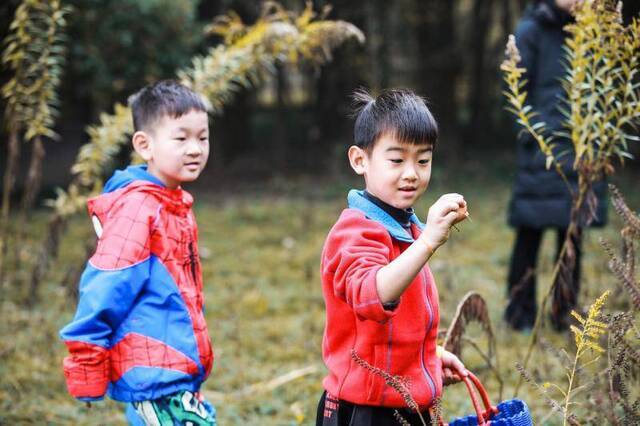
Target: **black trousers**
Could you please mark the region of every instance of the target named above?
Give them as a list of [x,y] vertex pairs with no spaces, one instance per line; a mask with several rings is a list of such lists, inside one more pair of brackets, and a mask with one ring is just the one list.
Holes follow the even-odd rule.
[[[316,426],[397,426],[401,424],[394,416],[396,409],[392,408],[358,405],[337,399],[325,391],[320,400],[318,406],[316,422]],[[400,415],[411,425],[422,425],[418,414],[408,409],[397,409]],[[421,413],[427,425],[431,423],[429,412],[426,411]]]
[[[517,229],[516,239],[511,258],[508,279],[508,303],[504,316],[512,328],[519,330],[533,327],[537,313],[536,290],[536,268],[540,244],[544,229],[522,227]],[[569,312],[575,307],[580,287],[581,237],[581,231],[572,238],[575,249],[575,266],[568,274],[568,285],[562,292],[558,285],[554,294],[551,319],[553,327],[559,330],[567,329]],[[556,247],[556,261],[562,248],[566,235],[567,229],[556,229],[557,236]]]

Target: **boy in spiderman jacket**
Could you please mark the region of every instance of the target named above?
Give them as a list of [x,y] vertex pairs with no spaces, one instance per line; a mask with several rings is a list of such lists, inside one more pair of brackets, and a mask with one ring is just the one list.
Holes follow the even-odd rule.
[[419,407],[423,418],[429,419],[429,408],[441,392],[443,382],[454,381],[454,371],[466,376],[465,367],[455,355],[436,345],[439,319],[438,295],[435,283],[427,262],[438,248],[447,241],[451,226],[466,217],[466,202],[460,194],[444,194],[429,209],[426,224],[421,224],[412,208],[427,188],[431,174],[432,157],[438,134],[437,125],[424,100],[407,89],[385,90],[375,99],[365,91],[358,91],[354,96],[356,107],[354,135],[355,143],[347,152],[351,166],[358,175],[364,176],[366,190],[351,190],[347,197],[348,207],[342,213],[326,239],[321,258],[321,280],[326,309],[326,321],[323,342],[323,357],[329,373],[323,381],[324,392],[319,403],[316,424],[320,426],[360,426],[397,425],[396,410],[411,424],[422,424],[417,412],[407,409],[406,400],[371,369],[401,377]]
[[127,403],[127,417],[131,424],[173,425],[178,424],[215,425],[215,409],[197,393],[211,370],[214,357],[204,317],[201,267],[198,252],[196,223],[191,207],[194,199],[180,185],[197,179],[206,164],[209,153],[208,105],[205,99],[179,83],[168,80],[147,86],[130,98],[135,133],[132,138],[133,147],[147,164],[118,171],[107,182],[101,195],[88,201],[88,209],[98,237],[97,247],[81,278],[79,299],[75,318],[59,332],[70,353],[64,360],[64,372],[70,394],[83,401],[101,400],[107,392],[112,399]]

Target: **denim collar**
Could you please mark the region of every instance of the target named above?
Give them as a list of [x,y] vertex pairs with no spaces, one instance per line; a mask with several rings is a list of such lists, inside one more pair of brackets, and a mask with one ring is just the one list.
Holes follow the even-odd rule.
[[[414,239],[410,232],[399,224],[395,219],[382,209],[364,197],[363,191],[353,189],[349,191],[347,199],[349,208],[356,209],[364,213],[367,218],[375,221],[384,226],[391,236],[393,238],[399,241],[413,243]],[[420,221],[414,213],[410,218],[411,223],[416,225],[421,231],[425,226]]]

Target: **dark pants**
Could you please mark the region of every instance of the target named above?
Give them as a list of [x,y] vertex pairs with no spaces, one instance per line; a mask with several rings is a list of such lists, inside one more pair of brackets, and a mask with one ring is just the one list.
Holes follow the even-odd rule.
[[[533,327],[537,313],[536,290],[536,268],[540,244],[542,239],[543,229],[539,229],[522,227],[517,229],[517,235],[511,258],[508,280],[509,301],[505,313],[505,319],[513,329],[521,330]],[[569,312],[576,306],[580,285],[581,239],[580,234],[572,238],[575,249],[575,266],[567,273],[568,281],[565,287],[555,286],[552,310],[552,324],[557,330],[566,329]],[[556,260],[562,248],[566,235],[567,229],[557,229],[556,254]]]
[[[393,408],[366,406],[353,404],[342,400],[339,400],[324,392],[319,403],[317,413],[316,426],[398,426],[400,423],[393,414],[397,410]],[[422,425],[421,421],[418,414],[408,409],[397,409],[400,415],[411,425]],[[431,424],[429,411],[421,412],[423,418],[427,424]]]

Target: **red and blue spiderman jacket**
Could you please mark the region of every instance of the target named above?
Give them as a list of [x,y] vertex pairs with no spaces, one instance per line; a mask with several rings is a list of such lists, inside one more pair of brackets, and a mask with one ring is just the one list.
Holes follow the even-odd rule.
[[150,400],[182,390],[197,391],[210,372],[214,357],[203,313],[203,297],[201,273],[197,242],[197,226],[191,209],[193,197],[181,188],[171,190],[146,171],[146,166],[132,166],[118,172],[106,183],[104,193],[88,201],[88,209],[98,236],[97,247],[81,277],[77,310],[74,319],[59,332],[70,353],[64,360],[64,371],[70,395],[82,400],[98,400],[106,393],[113,399],[125,402]]

